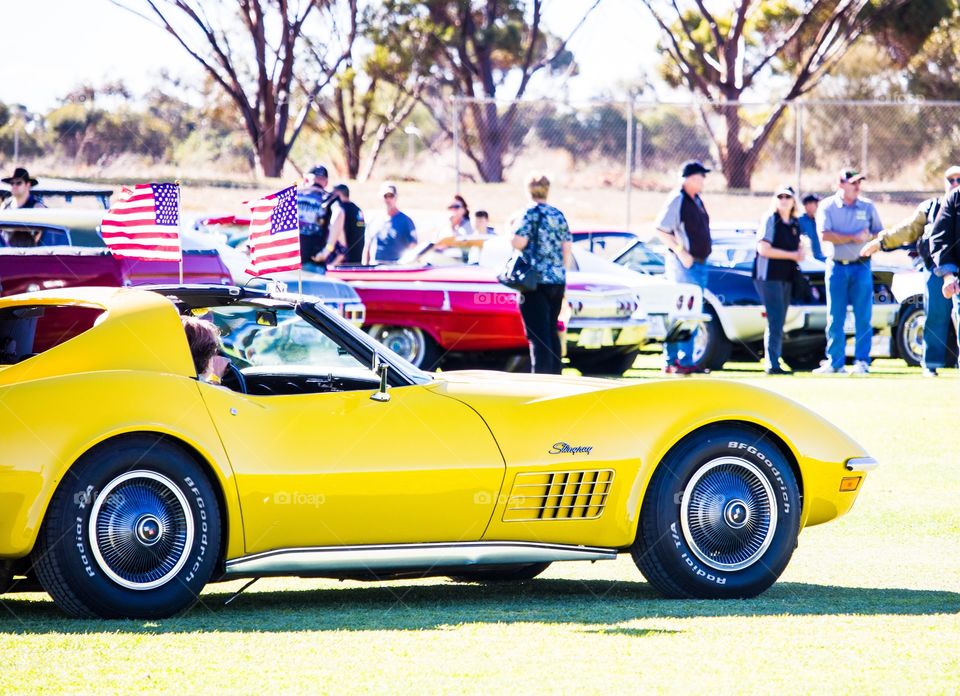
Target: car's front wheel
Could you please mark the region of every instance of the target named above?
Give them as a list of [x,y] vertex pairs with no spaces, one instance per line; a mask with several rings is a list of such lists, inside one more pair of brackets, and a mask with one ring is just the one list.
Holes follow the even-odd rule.
[[632,368],[639,354],[639,349],[630,349],[626,351],[619,349],[603,349],[584,353],[571,355],[570,360],[572,366],[581,372],[584,376],[603,375],[620,375]]
[[635,563],[649,582],[665,596],[679,598],[742,598],[756,596],[772,585],[786,568],[798,540],[800,513],[799,488],[789,463],[775,443],[752,429],[741,426],[718,426],[696,432],[674,448],[657,469],[644,496],[636,540],[631,550]]
[[133,436],[106,443],[88,453],[76,463],[53,496],[32,558],[40,583],[62,609],[75,616],[110,618],[160,618],[174,615],[195,602],[217,564],[220,545],[220,513],[214,489],[200,466],[178,446],[153,436]]

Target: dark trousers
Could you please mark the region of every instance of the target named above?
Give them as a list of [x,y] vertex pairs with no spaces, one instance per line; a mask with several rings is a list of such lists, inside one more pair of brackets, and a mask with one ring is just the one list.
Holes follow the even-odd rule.
[[562,370],[561,351],[557,323],[564,299],[565,284],[539,284],[535,290],[522,293],[520,307],[526,335],[530,345],[531,371],[535,373],[560,374]]
[[792,283],[788,281],[771,281],[754,279],[755,286],[763,302],[767,316],[767,326],[764,337],[764,344],[765,358],[767,367],[779,368],[782,354],[783,330],[787,311],[790,306]]

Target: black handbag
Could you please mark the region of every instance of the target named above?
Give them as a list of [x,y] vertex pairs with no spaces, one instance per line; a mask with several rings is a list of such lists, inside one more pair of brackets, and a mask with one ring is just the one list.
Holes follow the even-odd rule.
[[803,272],[798,265],[795,265],[791,279],[791,304],[797,305],[812,304],[812,286],[807,276]]
[[538,207],[538,213],[533,232],[531,242],[524,250],[515,250],[507,262],[503,271],[497,278],[500,283],[521,293],[535,290],[540,282],[540,273],[534,266],[534,262],[541,219]]

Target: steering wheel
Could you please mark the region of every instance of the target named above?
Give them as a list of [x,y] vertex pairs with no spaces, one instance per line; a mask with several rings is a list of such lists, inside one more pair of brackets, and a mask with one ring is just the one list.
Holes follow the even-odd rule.
[[233,362],[229,362],[221,380],[221,385],[230,389],[244,394],[248,393],[246,379],[242,372]]

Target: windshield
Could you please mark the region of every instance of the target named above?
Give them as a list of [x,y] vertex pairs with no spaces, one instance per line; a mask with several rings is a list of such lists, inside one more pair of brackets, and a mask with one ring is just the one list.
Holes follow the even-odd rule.
[[[225,352],[241,368],[255,372],[259,369],[297,369],[314,374],[362,370],[372,374],[373,354],[377,353],[382,361],[386,362],[415,382],[424,383],[433,379],[320,304],[301,305],[299,313],[293,306],[278,306],[274,304],[238,303],[196,310],[199,315],[214,322],[220,331]],[[322,327],[315,326],[309,315],[322,319]]]

